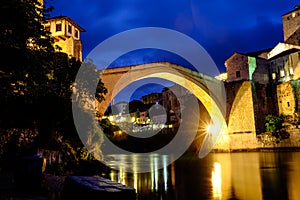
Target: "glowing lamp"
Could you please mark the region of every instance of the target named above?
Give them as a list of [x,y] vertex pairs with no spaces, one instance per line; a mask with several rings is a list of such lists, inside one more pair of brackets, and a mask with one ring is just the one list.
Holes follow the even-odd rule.
[[210,125],[208,125],[206,129],[207,132],[210,133],[214,134],[218,132],[218,127],[212,124]]

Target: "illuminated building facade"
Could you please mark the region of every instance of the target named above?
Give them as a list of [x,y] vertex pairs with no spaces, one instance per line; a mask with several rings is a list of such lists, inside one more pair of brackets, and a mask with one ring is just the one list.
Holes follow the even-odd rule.
[[[287,43],[296,44],[294,45],[299,45],[299,37],[297,39],[297,36],[299,36],[300,21],[300,6],[296,5],[293,10],[283,15],[282,16],[283,29],[284,37],[284,41]],[[295,41],[298,40],[298,42],[295,43],[291,41]],[[294,40],[295,38],[296,40]]]
[[[284,43],[279,43],[273,48],[247,54],[235,53],[227,59],[225,63],[227,76],[226,82],[227,98],[227,119],[229,126],[232,120],[234,120],[235,128],[231,128],[232,133],[239,133],[238,125],[248,126],[250,132],[254,131],[258,133],[264,132],[264,119],[267,114],[287,115],[291,116],[300,111],[300,83],[299,79],[300,75],[300,16],[300,6],[295,6],[294,10],[283,15],[282,18],[284,37]],[[248,125],[244,124],[244,120],[241,115],[246,109],[248,114]]]
[[[78,60],[82,61],[82,50],[81,33],[86,31],[81,27],[77,23],[67,16],[58,16],[51,18],[47,19],[45,23],[43,23],[44,27],[47,32],[51,32],[51,35],[54,40],[54,46],[57,52],[58,51],[63,52],[72,57],[74,57]],[[43,0],[39,0],[39,1],[43,6]]]
[[80,39],[80,36],[81,32],[85,32],[86,31],[75,22],[73,20],[66,16],[60,16],[48,19],[46,23],[44,23],[45,29],[45,30],[52,33],[51,34],[52,38],[53,36],[55,49],[58,51],[62,51],[70,56],[74,57],[78,60],[82,61],[82,43]]

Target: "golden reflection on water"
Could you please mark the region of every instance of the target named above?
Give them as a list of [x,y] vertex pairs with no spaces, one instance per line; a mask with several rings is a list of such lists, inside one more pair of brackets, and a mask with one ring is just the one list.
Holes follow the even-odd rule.
[[300,182],[300,156],[299,152],[264,152],[262,153],[254,152],[252,153],[235,153],[213,154],[211,174],[212,193],[213,199],[251,199],[255,200],[268,199],[300,199],[300,192],[299,188]]
[[[168,166],[168,156],[158,156],[149,157],[149,163],[151,170],[149,173],[137,173],[137,168],[133,163],[132,168],[133,173],[128,173],[121,164],[117,171],[112,171],[110,175],[111,180],[130,186],[134,187],[139,195],[147,198],[160,196],[163,200],[166,196],[169,199],[191,199],[189,197],[200,197],[206,199],[251,199],[255,200],[266,199],[300,199],[300,192],[299,188],[300,182],[300,152],[262,153],[255,152],[251,153],[220,153],[210,154],[206,159],[194,160],[183,160],[185,162],[173,163]],[[132,158],[133,162],[140,163],[140,157]],[[202,192],[196,189],[197,187],[202,189],[207,188]],[[164,168],[158,169],[162,164]]]
[[229,198],[257,200],[262,199],[261,182],[260,175],[259,158],[258,154],[248,153],[246,157],[245,154],[236,153],[234,154],[214,154],[214,160],[215,160],[212,171],[213,173],[212,179],[213,193],[213,197],[217,199],[227,199]]
[[171,165],[171,182],[172,188],[175,188],[175,182],[176,184],[175,179],[175,165],[173,162]]
[[[125,167],[120,164],[117,170],[112,170],[110,174],[110,178],[111,180],[122,184],[127,185],[134,187],[137,192],[141,192],[141,190],[149,189],[149,191],[156,193],[160,190],[167,192],[170,186],[175,189],[175,166],[173,162],[169,167],[169,158],[166,154],[159,157],[155,156],[150,156],[149,159],[150,172],[146,173],[138,173],[137,164],[135,164],[140,162],[139,157],[132,155],[130,158],[132,165],[132,173],[126,172]],[[127,161],[121,157],[122,163]],[[159,170],[159,166],[163,166],[163,168]]]
[[213,192],[213,196],[214,198],[218,198],[221,199],[222,195],[222,171],[220,163],[216,162],[215,161],[214,166],[212,172],[212,180]]
[[288,172],[288,180],[289,180],[287,185],[289,193],[288,191],[289,200],[290,199],[300,199],[300,188],[299,190],[300,184],[300,156],[296,156],[295,154],[292,154],[290,159],[291,161],[289,162],[293,163],[290,167],[290,168]]

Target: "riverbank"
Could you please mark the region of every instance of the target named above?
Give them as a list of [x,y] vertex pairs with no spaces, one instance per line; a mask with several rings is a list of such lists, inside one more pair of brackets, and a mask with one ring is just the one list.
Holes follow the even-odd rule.
[[3,175],[0,175],[0,181],[6,181],[6,183],[3,183],[0,188],[0,200],[5,200],[9,199],[18,200],[49,200],[49,199],[53,200],[60,199],[61,192],[63,191],[63,187],[66,177],[67,176],[58,176],[51,174],[47,174],[47,173],[43,175],[43,177],[42,186],[40,191],[30,192],[22,191],[18,191],[15,186],[13,180],[9,180],[11,177],[7,174]]
[[210,152],[213,153],[230,153],[247,152],[300,152],[300,147],[259,147],[261,148],[249,149],[243,149],[245,148],[237,149],[228,150],[220,149],[214,149]]
[[221,135],[217,143],[214,145],[213,152],[234,152],[265,151],[299,151],[300,147],[300,129],[296,128],[298,129],[293,129],[287,130],[289,137],[284,139],[280,138],[276,138],[275,136],[269,135],[257,135],[253,133],[247,133],[249,134],[244,133]]

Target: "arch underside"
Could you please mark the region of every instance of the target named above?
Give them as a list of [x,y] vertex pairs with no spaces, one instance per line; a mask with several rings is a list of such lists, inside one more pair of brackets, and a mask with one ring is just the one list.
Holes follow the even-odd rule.
[[108,88],[110,95],[105,97],[107,98],[105,107],[107,107],[113,98],[127,86],[132,83],[138,80],[149,78],[159,78],[171,81],[185,88],[197,97],[202,103],[206,109],[210,116],[213,123],[216,128],[222,134],[217,134],[215,139],[213,135],[212,141],[216,141],[220,135],[227,133],[227,125],[225,119],[225,115],[224,108],[222,108],[218,102],[225,102],[224,96],[220,92],[221,90],[210,91],[213,90],[205,81],[201,82],[198,80],[193,80],[192,76],[189,76],[185,73],[166,65],[155,64],[153,67],[146,68],[135,70],[130,70],[121,75],[117,82],[110,88]]

